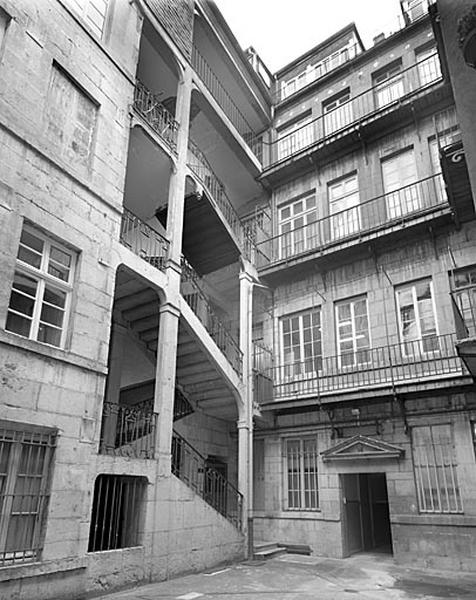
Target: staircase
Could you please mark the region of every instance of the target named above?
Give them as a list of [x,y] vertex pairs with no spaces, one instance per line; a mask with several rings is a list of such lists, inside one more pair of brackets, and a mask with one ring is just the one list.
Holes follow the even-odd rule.
[[285,553],[305,555],[311,555],[312,551],[309,545],[282,543],[268,542],[262,541],[258,541],[254,543],[253,552],[253,558],[256,560],[264,560],[276,557]]

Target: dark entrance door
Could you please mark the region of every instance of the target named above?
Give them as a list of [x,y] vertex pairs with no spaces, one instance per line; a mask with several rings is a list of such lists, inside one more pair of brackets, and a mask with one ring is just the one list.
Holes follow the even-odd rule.
[[360,474],[348,474],[342,475],[342,481],[344,512],[344,520],[346,551],[346,556],[362,551],[378,550],[391,552],[391,535],[386,478],[385,473],[362,473]]

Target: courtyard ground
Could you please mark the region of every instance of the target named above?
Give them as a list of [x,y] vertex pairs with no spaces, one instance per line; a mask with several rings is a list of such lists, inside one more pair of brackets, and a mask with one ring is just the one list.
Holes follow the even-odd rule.
[[346,559],[335,559],[287,554],[262,562],[247,562],[224,566],[202,573],[188,575],[164,582],[145,585],[116,593],[99,596],[103,600],[443,600],[476,600],[476,564],[474,574],[410,569],[396,565],[390,554],[358,554]]

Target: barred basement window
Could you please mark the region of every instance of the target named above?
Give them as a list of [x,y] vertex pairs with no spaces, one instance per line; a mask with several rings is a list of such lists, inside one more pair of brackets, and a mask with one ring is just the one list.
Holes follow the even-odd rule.
[[56,435],[54,430],[0,420],[0,567],[19,563],[39,560],[42,548],[47,507],[49,496],[49,487]]
[[289,510],[315,510],[319,508],[318,477],[318,462],[317,441],[315,437],[299,439],[287,439],[285,442],[285,454],[287,474],[287,504],[286,508]]
[[140,542],[140,531],[141,511],[145,498],[145,493],[147,482],[146,478],[141,477],[109,475],[103,474],[98,476],[95,483],[88,551],[93,552],[138,546]]
[[412,428],[413,450],[413,455],[418,501],[420,512],[431,513],[463,513],[463,507],[457,477],[457,467],[451,425],[444,425],[422,426]]
[[73,252],[25,223],[22,232],[17,257],[17,263],[13,281],[5,329],[14,333],[47,344],[58,347],[64,346],[67,322],[71,299],[72,285],[76,257]]

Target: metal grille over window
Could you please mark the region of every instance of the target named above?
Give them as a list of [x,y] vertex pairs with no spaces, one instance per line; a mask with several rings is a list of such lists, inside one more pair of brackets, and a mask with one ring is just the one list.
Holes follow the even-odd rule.
[[138,546],[140,542],[140,523],[141,511],[145,498],[147,480],[142,477],[107,475],[103,474],[98,476],[95,483],[88,551],[93,552]]
[[46,513],[49,496],[49,479],[55,444],[55,431],[36,428],[29,430],[27,425],[0,421],[0,567],[19,563],[39,560],[42,549]]
[[319,506],[318,479],[318,463],[317,440],[314,438],[305,438],[303,439],[289,439],[285,441],[285,446],[287,469],[287,509],[292,510],[316,510]]
[[457,467],[451,425],[438,425],[414,427],[412,431],[413,445],[413,456],[419,508],[421,512],[432,513],[463,513],[462,501],[457,478]]
[[74,253],[26,224],[22,231],[17,257],[17,265],[14,276],[6,323],[6,329],[16,334],[54,346],[60,347],[64,345],[67,320],[71,297],[75,260]]

